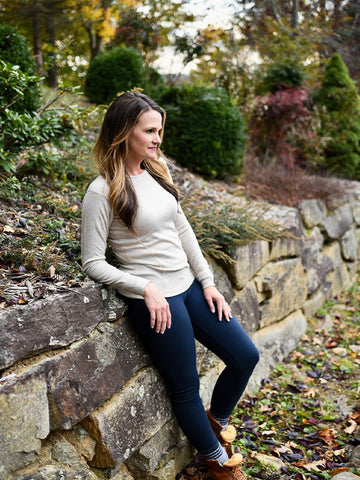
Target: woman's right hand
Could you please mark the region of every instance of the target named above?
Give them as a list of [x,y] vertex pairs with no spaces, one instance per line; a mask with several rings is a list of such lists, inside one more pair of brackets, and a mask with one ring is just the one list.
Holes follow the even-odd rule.
[[155,285],[150,282],[145,287],[143,293],[144,299],[147,307],[150,313],[150,323],[151,329],[155,327],[156,333],[164,333],[166,329],[171,327],[171,315],[169,305],[165,298]]

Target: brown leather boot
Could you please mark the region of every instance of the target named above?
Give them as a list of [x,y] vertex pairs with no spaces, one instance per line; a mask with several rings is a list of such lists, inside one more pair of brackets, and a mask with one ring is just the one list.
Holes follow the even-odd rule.
[[209,474],[212,480],[248,480],[244,473],[240,470],[239,466],[242,462],[243,458],[241,454],[237,453],[237,454],[232,455],[232,457],[222,465],[216,460],[204,459],[206,465],[208,469]]
[[236,428],[232,425],[228,425],[223,431],[223,426],[212,416],[209,409],[206,412],[211,426],[217,438],[221,444],[225,448],[230,458],[232,454],[231,443],[235,440],[236,436]]

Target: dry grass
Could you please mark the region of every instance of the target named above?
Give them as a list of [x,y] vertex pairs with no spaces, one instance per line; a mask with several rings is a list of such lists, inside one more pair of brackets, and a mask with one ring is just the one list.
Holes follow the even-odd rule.
[[344,195],[346,191],[346,182],[326,176],[312,175],[298,167],[290,168],[286,168],[275,164],[263,165],[254,159],[247,159],[244,166],[241,182],[242,193],[252,199],[273,203],[281,205],[293,206],[297,205],[300,201],[310,199],[321,199],[326,205],[333,197],[340,197]]

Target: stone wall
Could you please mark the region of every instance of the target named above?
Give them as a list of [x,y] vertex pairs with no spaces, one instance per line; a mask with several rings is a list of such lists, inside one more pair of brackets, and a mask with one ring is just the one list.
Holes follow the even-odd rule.
[[[0,363],[0,480],[44,480],[60,478],[68,480],[95,480],[109,478],[116,480],[170,480],[186,464],[194,453],[180,431],[172,413],[164,386],[150,360],[139,345],[126,317],[126,307],[112,292],[89,281],[83,288],[70,290],[66,294],[54,295],[27,305],[4,309],[1,314]],[[295,208],[272,206],[267,214],[282,223],[294,235],[271,242],[258,241],[232,249],[233,265],[223,265],[210,260],[219,287],[232,307],[232,311],[251,335],[261,353],[261,359],[248,387],[249,392],[258,388],[261,380],[268,376],[274,366],[293,350],[307,327],[307,318],[319,309],[327,299],[349,287],[358,272],[360,236],[359,184],[351,183],[346,197],[327,206],[319,200],[304,201]],[[203,347],[198,345],[198,365],[201,378],[201,394],[205,404],[209,403],[212,387],[222,367],[221,362]]]

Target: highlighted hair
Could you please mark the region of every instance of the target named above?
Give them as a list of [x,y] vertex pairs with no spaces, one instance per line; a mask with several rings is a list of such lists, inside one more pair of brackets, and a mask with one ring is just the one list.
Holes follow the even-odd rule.
[[[154,110],[160,113],[162,118],[162,138],[166,118],[165,111],[148,96],[137,91],[130,91],[122,94],[115,99],[108,109],[104,118],[99,136],[92,151],[92,156],[96,159],[100,175],[104,177],[109,187],[109,201],[115,215],[119,219],[135,234],[134,221],[138,211],[138,203],[136,193],[129,176],[126,172],[125,163],[128,152],[128,139],[140,117],[145,111]],[[163,153],[158,149],[158,160],[144,160],[142,166],[159,184],[175,197],[179,201],[179,192],[170,177],[166,164],[159,159]]]

